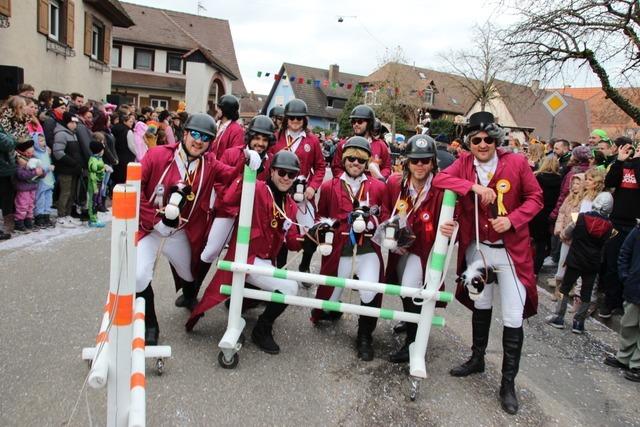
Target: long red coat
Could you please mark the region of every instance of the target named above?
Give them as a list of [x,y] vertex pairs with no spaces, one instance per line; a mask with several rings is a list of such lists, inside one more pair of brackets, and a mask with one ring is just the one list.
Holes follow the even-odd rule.
[[[192,273],[195,277],[196,267],[205,242],[211,219],[209,212],[209,198],[215,182],[227,187],[243,171],[242,167],[233,167],[225,165],[215,159],[209,153],[202,157],[203,166],[199,167],[193,182],[193,192],[197,193],[200,174],[204,171],[202,186],[194,202],[197,203],[189,220],[183,228],[190,243],[192,256]],[[175,162],[174,157],[178,144],[156,146],[148,151],[142,161],[141,191],[140,200],[140,216],[138,238],[142,238],[152,231],[155,224],[161,220],[154,203],[156,186],[167,167],[169,168],[162,182],[165,189],[164,205],[166,205],[169,195],[169,189],[183,179]],[[181,211],[181,216],[187,218],[193,203],[187,201]]]
[[[307,177],[308,185],[317,191],[320,187],[324,178],[326,170],[326,164],[322,152],[322,148],[318,139],[313,133],[306,132],[297,147],[295,153],[300,161],[300,175]],[[279,137],[275,144],[269,148],[268,152],[271,159],[274,155],[287,147],[286,131],[280,133]]]
[[[353,211],[353,204],[348,193],[345,189],[343,181],[337,177],[323,183],[320,189],[320,195],[316,215],[316,219],[323,217],[340,220],[339,229],[334,233],[333,248],[331,254],[322,257],[320,275],[336,276],[343,246],[347,243],[349,236],[341,233],[348,233],[351,227],[348,223],[349,214]],[[365,186],[360,200],[369,200],[369,206],[379,206],[381,211],[378,217],[379,223],[389,218],[387,186],[378,180],[369,178],[360,185]],[[334,288],[321,285],[317,288],[316,298],[328,300]],[[384,265],[379,246],[372,244],[378,257],[380,264],[380,276],[378,280],[382,281],[384,276]]]
[[[283,229],[283,219],[278,218],[278,226],[274,229],[270,222],[274,219],[273,208],[273,198],[265,182],[257,180],[256,185],[247,263],[252,264],[256,258],[270,259],[275,266],[277,255],[284,243],[290,251],[298,251],[303,247],[296,227],[292,225],[286,233]],[[220,285],[232,283],[232,272],[217,270],[212,280],[208,286],[200,302],[194,309],[186,325],[187,330],[192,330],[202,314],[229,297],[220,293]],[[239,206],[242,192],[242,179],[237,179],[224,195],[224,202],[231,206]],[[237,220],[225,259],[232,262],[235,258],[237,234]],[[285,210],[288,217],[295,220],[297,207],[291,196],[286,195]]]
[[[391,175],[391,158],[389,149],[385,142],[379,139],[374,139],[371,143],[371,147],[372,153],[371,158],[371,162],[378,164],[382,176],[386,179]],[[334,177],[339,177],[344,170],[342,160],[343,147],[347,140],[342,139],[337,146],[331,164],[331,169]],[[367,169],[366,173],[370,177],[370,172]]]
[[[409,249],[408,247],[408,252],[419,257],[422,263],[422,269],[425,270],[428,257],[435,240],[444,191],[431,185],[426,197],[421,204],[413,209],[408,216],[407,223],[412,230],[416,237],[415,241]],[[403,183],[403,178],[402,174],[392,174],[387,182],[387,187],[389,194],[389,211],[392,212],[401,192]],[[401,279],[397,274],[397,266],[400,256],[390,251],[388,259],[388,263],[386,273],[386,282],[399,284]]]
[[232,147],[245,145],[244,136],[244,128],[236,121],[231,121],[224,131],[218,134],[214,144],[212,144],[212,150],[214,151],[216,159],[220,159],[226,150]]
[[[498,164],[494,175],[488,186],[496,191],[496,184],[502,180],[507,180],[511,187],[504,195],[504,205],[507,211],[507,215],[513,227],[505,233],[499,234],[495,232],[488,221],[493,215],[490,207],[479,206],[479,218],[480,240],[494,241],[502,239],[508,253],[515,265],[516,274],[526,289],[526,298],[524,310],[524,318],[536,314],[538,301],[535,275],[533,269],[533,252],[530,242],[528,224],[543,207],[542,191],[524,156],[497,149]],[[436,175],[433,182],[434,186],[456,192],[459,196],[459,210],[462,214],[457,217],[460,225],[459,233],[458,274],[463,272],[466,264],[465,259],[466,248],[475,240],[474,194],[470,189],[476,181],[476,173],[473,156],[466,152],[450,166]],[[456,290],[456,298],[471,310],[473,305],[464,286],[459,283]]]

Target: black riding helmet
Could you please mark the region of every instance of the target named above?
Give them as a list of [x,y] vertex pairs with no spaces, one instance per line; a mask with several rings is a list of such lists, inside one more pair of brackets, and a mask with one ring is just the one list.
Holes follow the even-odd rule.
[[307,116],[308,112],[307,106],[305,102],[299,99],[293,99],[287,103],[284,108],[284,116],[295,117],[303,117]]
[[365,138],[361,136],[353,136],[347,140],[343,147],[343,153],[347,151],[348,148],[353,148],[362,150],[368,153],[370,157],[372,153],[369,141]]
[[283,117],[284,115],[284,107],[280,106],[274,106],[269,112],[269,118],[279,117]]
[[418,134],[411,137],[407,142],[404,155],[409,159],[430,158],[436,156],[436,144],[433,138],[427,135]]
[[282,150],[275,154],[272,161],[271,166],[272,169],[280,169],[293,171],[298,172],[300,171],[300,163],[298,158],[295,154],[290,151],[286,150]]
[[367,105],[357,105],[352,111],[349,117],[351,119],[364,119],[369,120],[372,124],[375,119],[375,114],[373,109]]
[[271,119],[264,115],[257,115],[249,123],[246,135],[247,136],[246,141],[247,145],[249,143],[255,134],[259,134],[267,136],[269,140],[270,145],[274,142],[275,136],[274,137],[275,126]]
[[189,116],[184,126],[185,130],[192,130],[200,132],[207,135],[211,136],[212,139],[216,137],[217,128],[214,119],[210,115],[203,113],[195,113]]
[[222,112],[223,115],[228,118],[234,120],[238,120],[233,118],[238,115],[239,107],[240,107],[238,98],[232,95],[228,94],[222,96],[218,99],[217,106]]

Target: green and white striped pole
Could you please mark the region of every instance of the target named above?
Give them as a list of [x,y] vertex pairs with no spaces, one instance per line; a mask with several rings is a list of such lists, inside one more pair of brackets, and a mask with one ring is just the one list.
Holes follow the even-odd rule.
[[[235,261],[242,263],[247,263],[254,202],[256,178],[257,173],[245,165],[244,169],[240,210],[237,230],[236,251],[234,257]],[[245,281],[245,274],[241,272],[234,272],[232,282],[232,290],[231,294],[227,329],[219,343],[219,347],[222,351],[226,360],[231,360],[237,350],[237,343],[246,323],[241,314],[242,300]]]
[[[445,190],[439,220],[436,237],[432,250],[430,262],[425,273],[427,286],[426,291],[437,291],[439,287],[442,277],[446,272],[444,271],[447,252],[449,244],[449,238],[444,236],[440,230],[440,226],[445,222],[453,219],[454,210],[457,197],[455,193],[449,190]],[[422,306],[415,341],[410,346],[410,375],[422,378],[426,378],[426,373],[425,358],[431,326],[434,313],[436,300],[432,299],[424,302]]]
[[265,276],[281,279],[286,279],[315,284],[341,288],[348,288],[357,290],[370,291],[394,296],[418,298],[428,300],[435,299],[438,301],[450,302],[453,298],[453,294],[436,290],[427,290],[419,288],[412,288],[389,284],[342,278],[294,271],[265,266],[259,266],[223,260],[218,263],[218,268],[222,270],[241,273]]
[[[418,323],[421,317],[420,314],[394,310],[383,308],[378,308],[332,301],[283,294],[275,292],[270,292],[245,288],[243,291],[243,297],[259,300],[312,308],[321,309],[327,311],[341,312],[380,318],[390,320],[396,320],[414,323]],[[444,317],[438,316],[433,316],[432,320],[432,324],[436,326],[443,327],[445,323]],[[232,291],[232,286],[226,285],[221,286],[221,293],[225,295],[230,295]]]

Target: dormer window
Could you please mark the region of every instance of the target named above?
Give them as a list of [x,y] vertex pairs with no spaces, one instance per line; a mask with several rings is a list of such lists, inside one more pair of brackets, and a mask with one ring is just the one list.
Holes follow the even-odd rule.
[[434,104],[435,96],[435,92],[436,92],[433,86],[430,86],[425,89],[425,103],[428,105],[432,105]]

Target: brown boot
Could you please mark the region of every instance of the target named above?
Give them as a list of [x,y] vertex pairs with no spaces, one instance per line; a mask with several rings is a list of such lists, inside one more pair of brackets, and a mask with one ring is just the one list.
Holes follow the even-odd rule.
[[9,214],[11,215],[4,215],[4,228],[5,232],[9,234],[13,234],[14,230],[15,223],[13,214]]
[[557,301],[561,299],[562,299],[562,295],[560,291],[562,280],[556,279],[556,287],[555,285],[554,293],[552,297],[552,301]]

